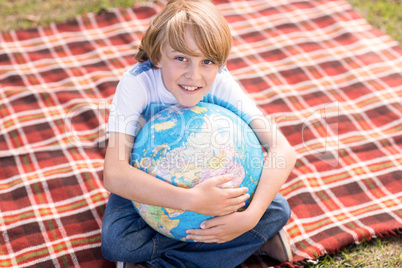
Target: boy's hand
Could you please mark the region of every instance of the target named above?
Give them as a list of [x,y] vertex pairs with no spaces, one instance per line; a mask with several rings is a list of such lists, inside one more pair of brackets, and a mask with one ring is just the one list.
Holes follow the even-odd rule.
[[253,226],[253,220],[246,216],[244,212],[234,212],[231,214],[210,219],[206,221],[201,224],[201,229],[191,229],[187,230],[187,234],[186,238],[194,240],[195,242],[214,243],[222,243],[227,242],[232,240],[253,228],[255,224]]
[[246,193],[248,189],[245,187],[233,189],[223,189],[218,186],[228,182],[234,178],[233,175],[224,175],[211,178],[201,183],[190,189],[191,193],[190,206],[190,210],[202,214],[212,216],[222,216],[233,212],[244,206],[246,201],[250,196]]

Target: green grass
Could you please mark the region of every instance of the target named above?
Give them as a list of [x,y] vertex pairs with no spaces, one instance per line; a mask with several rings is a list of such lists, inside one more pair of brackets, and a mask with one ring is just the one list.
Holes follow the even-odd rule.
[[52,22],[61,22],[75,17],[76,15],[91,12],[95,12],[95,13],[115,7],[131,7],[134,2],[145,1],[143,0],[0,0],[0,31],[8,31],[12,29],[20,29],[34,27],[48,24]]
[[376,28],[381,30],[386,33],[392,37],[402,45],[402,0],[347,0],[354,8],[358,12],[365,18]]
[[[39,0],[0,0],[0,31],[6,31],[26,28],[49,24],[51,22],[59,22],[73,18],[77,15],[92,12],[98,13],[100,11],[114,7],[131,7],[133,3],[145,0]],[[307,268],[358,267],[402,267],[402,238],[394,238],[384,239],[376,239],[356,245],[351,245],[343,249],[341,253],[333,255],[326,255],[320,258],[317,264],[304,266]],[[379,29],[386,33],[402,44],[402,5],[401,0],[348,0],[358,12],[370,22],[374,27]]]
[[363,242],[357,245],[353,244],[346,247],[338,254],[328,254],[319,258],[317,264],[306,265],[304,268],[330,268],[337,267],[344,268],[342,267],[367,268],[365,267],[371,268],[402,267],[402,238],[392,237],[393,238],[379,239],[372,239],[372,240]]
[[[19,29],[33,27],[40,25],[45,25],[51,22],[61,22],[75,17],[76,15],[91,12],[97,13],[102,10],[114,7],[128,7],[132,6],[134,2],[145,1],[147,0],[48,0],[0,0],[0,31],[7,31],[13,29]],[[402,5],[401,0],[346,0],[353,5],[353,7],[375,27],[386,33],[402,44]]]

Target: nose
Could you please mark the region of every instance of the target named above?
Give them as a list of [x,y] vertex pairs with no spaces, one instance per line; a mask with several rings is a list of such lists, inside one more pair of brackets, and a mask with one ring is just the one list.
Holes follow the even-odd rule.
[[188,68],[187,69],[185,74],[185,78],[191,81],[197,81],[201,79],[201,73],[200,66],[197,64],[189,64]]

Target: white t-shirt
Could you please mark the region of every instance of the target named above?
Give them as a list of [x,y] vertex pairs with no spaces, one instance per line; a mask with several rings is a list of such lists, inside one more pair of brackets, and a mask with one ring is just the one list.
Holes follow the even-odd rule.
[[[148,61],[142,63],[138,63],[124,74],[117,87],[110,110],[108,125],[108,132],[116,132],[123,133],[135,136],[138,126],[138,122],[142,125],[158,112],[172,105],[179,104],[174,97],[165,87],[163,83],[160,70],[151,68],[151,63]],[[238,84],[233,78],[226,67],[219,71],[211,89],[201,101],[202,102],[212,103],[227,108],[242,118],[248,124],[257,117],[262,115],[262,112],[257,108],[255,104],[242,90]]]

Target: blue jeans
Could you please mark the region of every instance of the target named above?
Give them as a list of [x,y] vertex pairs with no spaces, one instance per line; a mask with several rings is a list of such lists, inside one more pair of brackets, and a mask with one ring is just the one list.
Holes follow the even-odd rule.
[[286,200],[279,193],[275,198],[255,228],[254,228],[231,241],[224,243],[198,243],[178,241],[164,236],[149,227],[136,211],[131,201],[111,193],[103,219],[102,233],[101,237],[102,241],[102,252],[105,258],[114,261],[120,261],[132,263],[147,262],[157,267],[187,268],[196,267],[220,268],[229,267],[235,267],[240,264],[259,249],[264,243],[282,229],[287,222],[290,216],[290,209]]

